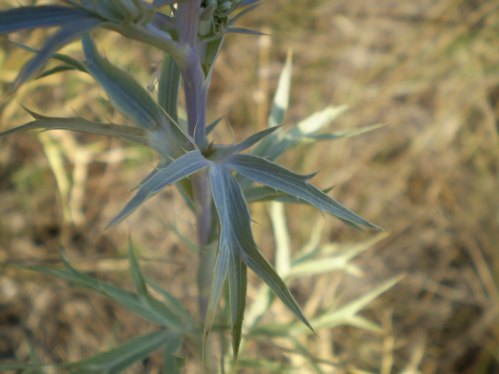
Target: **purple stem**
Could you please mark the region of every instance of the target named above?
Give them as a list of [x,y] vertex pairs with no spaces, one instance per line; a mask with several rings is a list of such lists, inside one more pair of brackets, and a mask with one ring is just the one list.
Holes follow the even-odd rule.
[[[207,88],[205,82],[206,78],[202,69],[198,48],[199,11],[201,6],[201,0],[179,1],[176,17],[176,26],[179,33],[179,43],[183,46],[185,59],[179,66],[184,83],[184,88],[188,121],[188,132],[194,139],[198,147],[202,150],[207,147],[206,134],[206,118]],[[203,172],[193,177],[193,183],[195,198],[198,204],[197,225],[198,242],[200,247],[200,252],[198,270],[198,288],[199,310],[201,319],[205,319],[211,282],[210,255],[208,247],[213,219],[212,215],[210,187],[207,173]]]

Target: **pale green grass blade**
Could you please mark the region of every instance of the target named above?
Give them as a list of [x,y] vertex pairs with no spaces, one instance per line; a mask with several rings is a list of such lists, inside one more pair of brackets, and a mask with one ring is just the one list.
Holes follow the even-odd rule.
[[158,85],[158,101],[160,105],[171,118],[174,122],[178,123],[178,113],[177,109],[180,81],[180,71],[177,65],[171,56],[165,54],[162,64]]
[[[286,63],[280,75],[278,85],[274,97],[268,120],[268,127],[280,126],[283,124],[286,112],[288,110],[291,86],[292,74],[292,57],[291,52],[288,52]],[[271,152],[283,136],[285,130],[281,128],[280,130],[262,141],[252,152],[252,154],[264,156]]]
[[230,259],[230,249],[227,243],[221,237],[218,253],[216,258],[210,292],[204,327],[203,344],[203,357],[204,355],[206,342],[214,322],[216,311],[221,298],[225,281],[227,276]]
[[347,324],[354,327],[365,330],[380,334],[383,333],[383,329],[380,325],[361,316],[357,315],[350,317]]
[[291,238],[290,238],[284,204],[277,202],[271,202],[268,206],[268,212],[272,225],[274,235],[275,247],[275,257],[274,262],[276,270],[280,276],[286,278],[291,267]]
[[244,313],[246,305],[247,281],[247,267],[243,262],[238,252],[232,250],[230,257],[230,261],[228,270],[229,292],[229,300],[231,317],[232,344],[234,357],[238,358],[239,348],[242,336],[242,326],[244,317]]
[[311,326],[304,316],[297,303],[287,287],[272,267],[259,251],[254,240],[251,228],[250,214],[240,186],[232,176],[230,171],[223,165],[213,165],[210,170],[210,181],[215,205],[221,225],[223,245],[228,246],[230,251],[237,251],[246,265],[252,269],[273,291],[294,314],[302,322],[313,331]]
[[325,141],[358,136],[367,133],[384,127],[386,125],[380,124],[374,124],[376,125],[368,126],[356,129],[341,130],[331,133],[327,133],[315,134],[307,135],[303,143],[306,143],[308,138],[310,143],[317,141]]
[[210,161],[204,158],[198,150],[194,150],[187,153],[172,162],[163,168],[161,168],[154,174],[149,176],[145,182],[139,186],[138,192],[119,214],[110,222],[109,226],[113,226],[124,220],[127,217],[144,202],[162,190],[162,189],[203,169],[210,165]]
[[310,137],[322,130],[347,109],[345,105],[338,107],[328,107],[321,111],[315,113],[300,122],[295,126],[290,129],[282,129],[258,145],[251,153],[255,155],[264,157],[270,160],[276,160],[283,154],[290,149],[302,144],[310,143],[313,141]]
[[0,138],[31,130],[67,130],[91,134],[111,136],[117,137],[127,141],[147,146],[148,142],[147,138],[143,129],[121,125],[99,123],[86,120],[82,118],[58,118],[42,117],[41,119],[37,119],[28,123],[0,133]]
[[79,362],[64,365],[70,373],[97,373],[118,374],[136,362],[145,358],[165,344],[170,337],[171,332],[161,330],[134,338],[119,346],[109,351],[101,353]]
[[[323,314],[313,319],[313,323],[319,328],[330,328],[342,325],[354,325],[368,328],[372,330],[377,330],[376,325],[360,318],[357,314],[380,295],[390,289],[403,278],[399,276],[390,279],[372,290],[365,295],[362,296],[349,303],[344,306],[332,311]],[[302,329],[298,324],[295,329]]]
[[28,267],[35,271],[54,276],[67,280],[81,287],[88,288],[106,296],[120,304],[128,310],[147,320],[162,326],[168,327],[175,331],[181,331],[187,327],[181,325],[180,320],[163,305],[158,301],[151,303],[144,303],[142,299],[136,294],[115,286],[107,282],[101,281],[79,272],[74,268],[64,259],[64,269],[40,266]]
[[289,102],[291,89],[292,71],[292,56],[291,52],[288,52],[286,62],[283,69],[281,73],[268,120],[269,127],[279,126],[283,124],[285,116],[289,106]]
[[317,275],[336,270],[341,271],[356,276],[362,276],[362,272],[352,261],[354,258],[363,253],[374,245],[388,236],[384,231],[373,238],[361,242],[349,243],[332,243],[323,245],[319,247],[312,253],[305,251],[297,254],[288,275],[289,278]]
[[336,201],[308,182],[310,177],[294,173],[272,162],[260,157],[244,154],[231,156],[228,160],[228,165],[243,176],[249,179],[284,192],[299,199],[302,199],[320,210],[328,213],[356,227],[366,227],[374,229],[380,229],[379,227],[365,220]]
[[0,12],[0,34],[5,34],[26,29],[45,27],[59,26],[89,18],[89,14],[74,8],[59,6],[47,5],[45,6],[26,6],[5,10]]
[[84,17],[68,24],[66,24],[57,31],[50,37],[46,41],[42,48],[38,52],[35,57],[26,64],[21,71],[12,86],[12,90],[15,90],[43,67],[46,63],[56,51],[80,36],[103,23],[100,19]]

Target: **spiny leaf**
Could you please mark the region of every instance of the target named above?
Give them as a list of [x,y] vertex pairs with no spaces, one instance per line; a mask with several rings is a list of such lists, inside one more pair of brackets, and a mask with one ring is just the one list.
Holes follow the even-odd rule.
[[0,134],[0,138],[5,137],[29,130],[41,129],[42,130],[67,130],[92,134],[114,136],[132,142],[147,146],[148,142],[144,130],[132,127],[120,125],[99,123],[86,120],[82,118],[58,118],[43,117],[1,133]]
[[159,105],[156,104],[149,94],[131,75],[115,66],[106,59],[100,56],[90,36],[86,35],[82,39],[88,70],[100,85],[104,88],[112,103],[126,116],[133,120],[136,125],[149,130],[149,144],[166,158],[176,158],[186,151],[194,148],[193,140],[182,131],[175,122],[168,118]]
[[230,259],[230,249],[229,245],[221,236],[220,240],[219,249],[216,257],[208,304],[204,327],[203,350],[203,356],[204,358],[205,347],[207,339],[213,325],[217,308],[220,301],[225,281],[227,276]]
[[0,34],[4,34],[26,29],[42,27],[48,27],[64,25],[68,23],[72,23],[85,18],[89,18],[89,14],[80,10],[73,8],[61,6],[53,6],[48,5],[44,6],[31,6],[19,7],[2,11],[0,13]]
[[55,267],[36,266],[28,267],[29,269],[64,279],[69,281],[81,287],[88,288],[104,295],[117,302],[130,311],[147,320],[162,326],[168,327],[177,332],[190,327],[182,325],[180,320],[162,304],[156,300],[154,302],[146,303],[136,294],[115,286],[107,282],[101,281],[79,272],[69,264],[69,262],[63,257],[64,269],[55,268]]
[[[267,186],[252,185],[243,189],[245,198],[248,203],[258,202],[262,202],[275,201],[284,203],[307,204],[307,202],[283,192]],[[325,193],[329,192],[334,188],[330,187],[322,191]]]
[[243,141],[237,144],[233,145],[226,146],[226,145],[221,146],[219,145],[215,146],[214,150],[210,157],[212,159],[216,160],[220,160],[229,156],[235,154],[242,152],[247,149],[251,147],[263,139],[268,136],[279,128],[278,126],[263,130],[252,135]]
[[357,227],[367,227],[375,229],[380,229],[379,227],[365,220],[336,201],[308,182],[309,176],[305,176],[294,173],[272,162],[260,157],[244,154],[240,154],[229,157],[227,164],[243,176],[257,182],[284,192],[299,199],[303,200],[314,206],[320,210],[337,217],[345,222]]
[[206,129],[206,133],[207,135],[211,133],[221,122],[224,118],[226,116],[220,116],[208,125]]
[[210,161],[204,158],[198,149],[189,152],[174,160],[168,165],[160,169],[155,173],[150,175],[140,186],[137,193],[125,207],[111,222],[108,226],[114,226],[123,220],[142,204],[145,201],[162,190],[163,188],[189,176],[198,171],[210,165]]
[[[61,53],[54,53],[51,57],[52,59],[57,60],[64,63],[64,65],[70,66],[77,70],[84,72],[87,72],[85,65],[78,60],[68,55]],[[39,52],[40,50],[29,46],[19,42],[9,39],[8,41],[18,47],[22,49],[35,54]]]
[[25,65],[15,81],[11,89],[15,90],[23,83],[45,65],[45,64],[56,51],[81,35],[98,26],[102,21],[96,18],[83,17],[61,27],[58,31],[48,38],[43,46],[32,60],[31,60]]
[[220,244],[223,249],[237,252],[244,263],[254,271],[259,277],[263,279],[282,301],[307,327],[312,328],[302,313],[297,303],[284,283],[271,266],[259,251],[253,238],[249,211],[240,186],[232,176],[230,171],[224,164],[214,164],[210,169],[210,180],[212,193],[221,226],[221,235]]
[[245,28],[237,27],[231,27],[227,29],[228,34],[229,33],[235,33],[249,35],[253,35],[258,36],[265,35],[265,34],[259,31]]
[[134,121],[136,125],[151,130],[156,130],[164,127],[168,128],[170,126],[166,123],[166,119],[162,114],[160,109],[147,92],[130,74],[120,69],[104,58],[100,56],[91,38],[86,34],[82,39],[83,48],[87,62],[87,68],[92,75],[104,89],[113,103],[121,112]]
[[147,357],[153,352],[158,349],[170,339],[178,337],[167,330],[161,330],[134,338],[119,346],[109,351],[101,353],[87,359],[74,363],[63,365],[72,373],[120,373],[134,363]]

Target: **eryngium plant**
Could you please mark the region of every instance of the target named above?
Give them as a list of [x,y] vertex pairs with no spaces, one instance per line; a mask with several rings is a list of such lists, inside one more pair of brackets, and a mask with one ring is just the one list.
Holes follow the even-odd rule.
[[[240,343],[246,297],[248,267],[255,272],[308,329],[313,329],[285,284],[259,250],[252,233],[248,202],[276,199],[307,203],[355,227],[379,228],[351,211],[310,183],[311,175],[297,174],[277,164],[276,159],[308,135],[297,130],[289,131],[280,128],[286,103],[276,99],[270,118],[272,127],[255,134],[238,144],[215,144],[209,140],[209,134],[219,121],[206,125],[206,100],[214,63],[227,32],[251,33],[255,31],[232,27],[235,21],[258,5],[258,0],[157,0],[150,2],[139,0],[63,0],[64,5],[53,5],[21,7],[0,12],[0,33],[5,34],[26,29],[45,27],[58,27],[21,71],[12,86],[12,92],[35,75],[39,77],[74,69],[90,74],[105,91],[114,107],[129,120],[128,124],[99,123],[80,118],[60,118],[48,117],[29,111],[35,120],[2,133],[1,137],[31,129],[62,129],[114,136],[151,148],[159,154],[159,164],[140,184],[135,195],[109,224],[116,225],[132,213],[144,202],[170,185],[176,186],[197,218],[198,241],[200,249],[199,290],[199,306],[205,343],[214,322],[217,307],[227,284],[227,302],[229,306],[233,353],[237,357]],[[90,33],[97,28],[105,28],[164,51],[164,56],[155,99],[128,73],[120,69],[100,54]],[[147,293],[146,287],[131,252],[132,268],[140,299],[145,305],[138,313],[170,330],[177,336],[182,333],[175,325],[183,322],[169,319],[169,307],[161,307]],[[78,280],[128,305],[116,296],[116,290],[103,291],[102,286],[95,285],[66,263],[66,270],[57,274],[69,279]],[[85,60],[81,62],[69,56],[55,52],[75,39],[81,39]],[[176,106],[182,81],[187,118],[180,117]],[[144,341],[163,343],[166,335],[159,333],[131,344],[141,348]],[[219,243],[214,264],[208,260],[209,244],[215,240]],[[43,72],[44,65],[52,58],[62,62],[59,67]],[[192,333],[190,321],[185,328]]]

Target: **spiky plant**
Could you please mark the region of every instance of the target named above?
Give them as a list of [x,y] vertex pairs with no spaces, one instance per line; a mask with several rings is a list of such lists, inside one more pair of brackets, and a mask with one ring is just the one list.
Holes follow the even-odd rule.
[[[172,357],[183,340],[190,339],[200,326],[204,344],[213,324],[217,308],[227,283],[227,301],[230,311],[229,325],[232,336],[233,354],[237,357],[241,339],[246,297],[248,267],[262,279],[303,324],[312,329],[286,285],[260,251],[253,237],[248,202],[278,198],[307,203],[355,227],[379,228],[343,206],[324,192],[310,183],[311,175],[296,174],[274,162],[279,156],[305,139],[316,140],[298,128],[289,130],[281,128],[284,110],[282,100],[277,100],[271,114],[272,127],[255,134],[238,144],[216,144],[208,138],[217,121],[207,126],[206,103],[213,67],[227,32],[252,33],[257,32],[234,27],[234,22],[260,4],[258,0],[155,0],[151,2],[140,0],[63,0],[64,5],[54,5],[19,7],[0,12],[0,33],[6,34],[26,29],[49,27],[58,27],[21,71],[11,88],[11,93],[43,69],[49,58],[61,61],[61,68],[48,71],[43,75],[74,69],[90,74],[105,91],[114,107],[128,119],[127,124],[97,123],[80,117],[70,118],[47,117],[30,110],[33,121],[1,133],[1,137],[32,129],[62,129],[113,136],[151,148],[159,154],[159,164],[140,184],[135,195],[109,224],[116,225],[127,217],[144,202],[170,185],[176,186],[197,218],[197,235],[201,258],[198,273],[200,323],[196,321],[185,309],[164,290],[165,301],[161,302],[150,296],[132,251],[130,256],[137,293],[131,293],[97,281],[78,272],[66,261],[64,269],[39,269],[77,282],[107,295],[165,329],[133,340],[121,349],[69,368],[92,370],[103,365],[109,373],[118,370],[160,346],[168,346],[166,357]],[[105,28],[163,51],[164,55],[156,99],[129,74],[116,66],[100,54],[91,33],[96,28]],[[81,39],[85,60],[81,62],[56,51],[76,39]],[[177,100],[182,82],[187,118],[179,116]],[[210,244],[218,241],[215,263],[208,261]],[[104,366],[113,359],[119,363],[114,366]],[[123,355],[136,349],[136,355]]]

